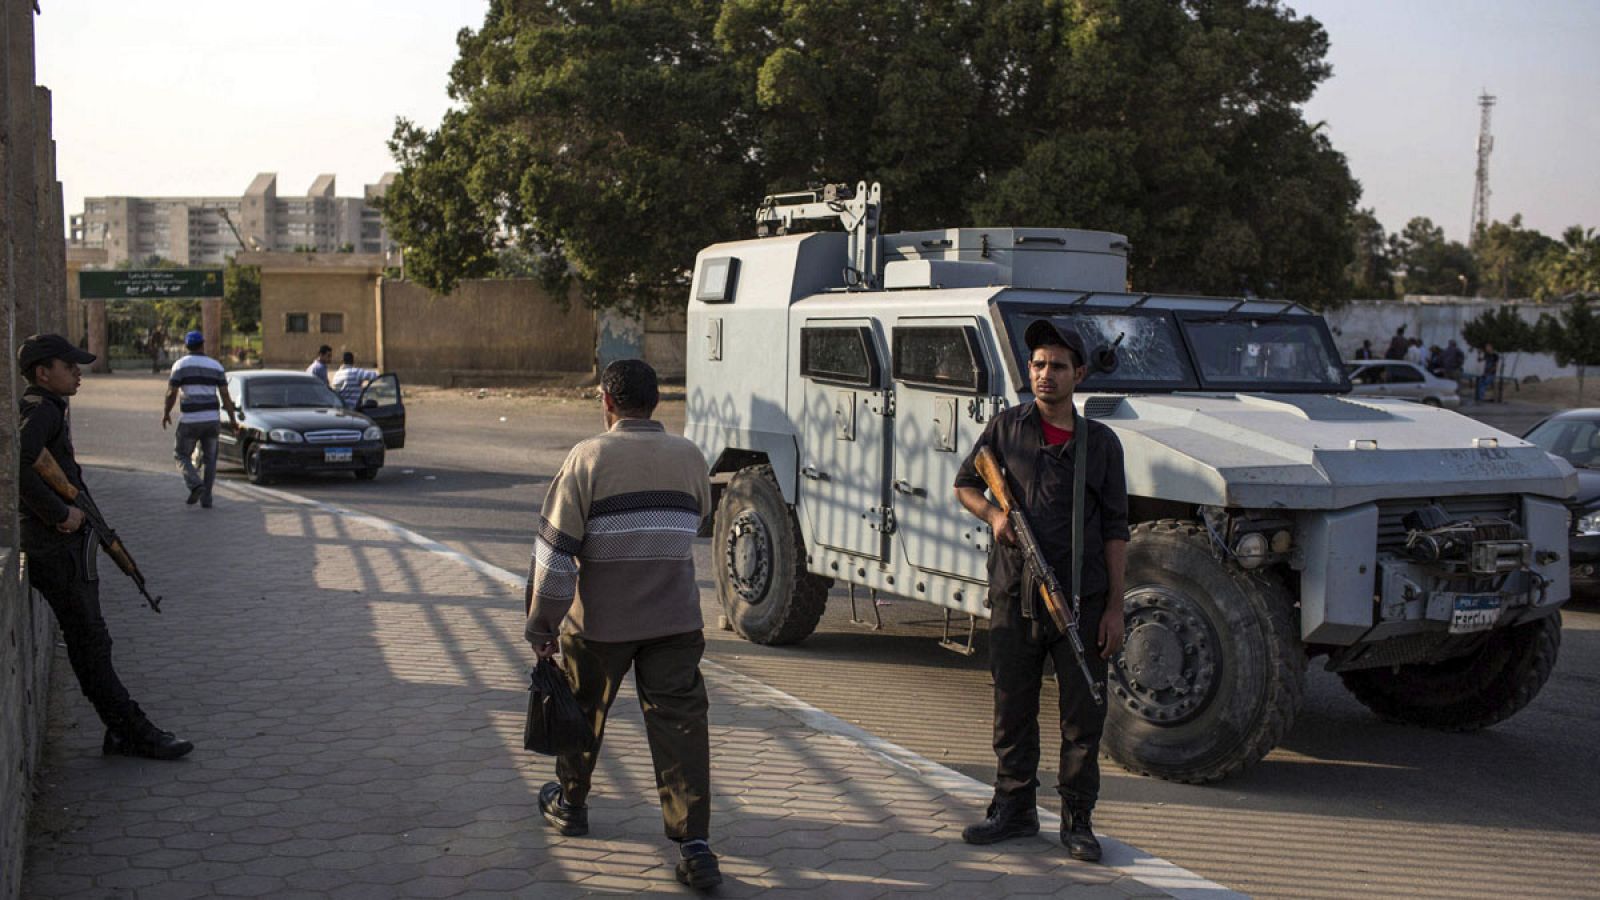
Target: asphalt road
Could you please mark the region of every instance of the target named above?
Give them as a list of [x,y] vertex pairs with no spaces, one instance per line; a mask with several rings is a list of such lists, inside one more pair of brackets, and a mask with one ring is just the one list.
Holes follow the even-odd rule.
[[[1336,677],[1312,668],[1304,708],[1283,745],[1246,773],[1217,785],[1189,787],[1133,776],[1108,763],[1097,825],[1103,830],[1238,890],[1265,896],[1591,896],[1600,882],[1600,714],[1600,612],[1592,599],[1566,609],[1561,662],[1540,696],[1516,717],[1482,733],[1451,735],[1380,723],[1344,691]],[[512,571],[525,571],[539,503],[570,444],[601,429],[594,401],[476,396],[476,391],[423,391],[408,396],[409,440],[373,483],[343,478],[309,478],[278,486],[310,498],[378,515]],[[977,657],[964,658],[937,646],[942,617],[935,608],[903,600],[880,607],[886,627],[879,634],[851,623],[845,593],[838,590],[818,633],[796,647],[764,648],[712,630],[710,657],[985,782],[991,777],[990,692],[980,628]],[[146,374],[89,378],[75,406],[75,432],[83,461],[98,465],[171,470],[171,438],[158,427],[164,382]],[[1467,409],[1492,424],[1518,434],[1544,414],[1536,407],[1509,405]],[[716,609],[704,544],[698,552],[705,610],[713,622]],[[682,429],[682,403],[666,403],[660,413],[670,429]],[[174,474],[172,515],[205,514],[182,504],[185,493]],[[1046,690],[1044,733],[1052,734],[1054,697]],[[1054,741],[1046,740],[1046,760],[1053,760]],[[221,494],[217,502],[250,502]],[[243,477],[226,468],[222,480]]]

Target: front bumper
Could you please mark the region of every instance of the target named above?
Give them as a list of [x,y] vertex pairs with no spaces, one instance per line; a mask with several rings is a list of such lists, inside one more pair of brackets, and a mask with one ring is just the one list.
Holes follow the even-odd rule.
[[365,469],[378,469],[384,465],[385,449],[382,440],[337,445],[268,443],[260,445],[260,464],[263,475],[332,472],[347,472]]

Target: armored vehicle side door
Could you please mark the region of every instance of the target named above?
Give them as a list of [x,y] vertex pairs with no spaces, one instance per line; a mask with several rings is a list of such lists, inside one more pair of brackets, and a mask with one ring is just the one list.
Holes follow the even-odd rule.
[[803,408],[799,410],[801,475],[798,500],[811,542],[873,559],[883,559],[890,519],[886,498],[887,456],[889,417],[893,413],[892,396],[885,388],[884,354],[879,330],[872,319],[808,319],[801,325],[799,362]]
[[990,538],[987,527],[960,508],[952,486],[959,467],[994,412],[1000,408],[1000,375],[985,351],[982,326],[975,318],[900,318],[891,331],[892,378],[896,393],[892,486],[897,538],[908,560],[918,568],[981,581],[985,578],[985,552]]

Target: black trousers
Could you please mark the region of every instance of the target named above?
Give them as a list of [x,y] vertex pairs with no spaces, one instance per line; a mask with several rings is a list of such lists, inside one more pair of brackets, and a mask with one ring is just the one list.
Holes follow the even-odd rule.
[[121,730],[142,719],[143,715],[116,674],[112,661],[112,640],[101,612],[97,575],[92,554],[98,552],[92,534],[86,529],[77,539],[58,549],[39,555],[29,553],[27,563],[30,583],[48,602],[61,628],[71,664],[82,691],[107,727]]
[[557,758],[557,774],[566,802],[585,806],[609,710],[626,673],[632,668],[654,768],[666,835],[674,841],[709,838],[711,804],[708,699],[699,667],[705,645],[703,633],[696,631],[636,642],[596,642],[568,633],[559,637],[564,666],[579,705],[588,716],[596,738],[592,752]]
[[[990,628],[990,662],[995,698],[993,745],[997,756],[996,793],[1035,803],[1040,755],[1039,705],[1045,662],[1051,663],[1058,683],[1061,742],[1057,790],[1068,806],[1085,810],[1092,809],[1098,797],[1100,784],[1098,753],[1105,720],[1105,708],[1094,703],[1067,637],[1058,632],[1039,601],[1034,603],[1035,618],[1024,617],[1018,597],[994,593]],[[1079,628],[1090,670],[1104,691],[1108,665],[1097,648],[1099,624],[1107,596],[1103,593],[1082,598]]]

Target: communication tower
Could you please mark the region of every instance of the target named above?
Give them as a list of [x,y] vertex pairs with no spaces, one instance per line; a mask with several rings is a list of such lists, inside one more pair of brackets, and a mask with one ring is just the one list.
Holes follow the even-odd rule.
[[1475,246],[1480,233],[1488,226],[1490,189],[1489,184],[1489,160],[1493,145],[1493,137],[1491,131],[1491,114],[1497,98],[1485,91],[1478,99],[1481,110],[1480,131],[1477,144],[1477,159],[1469,247]]

